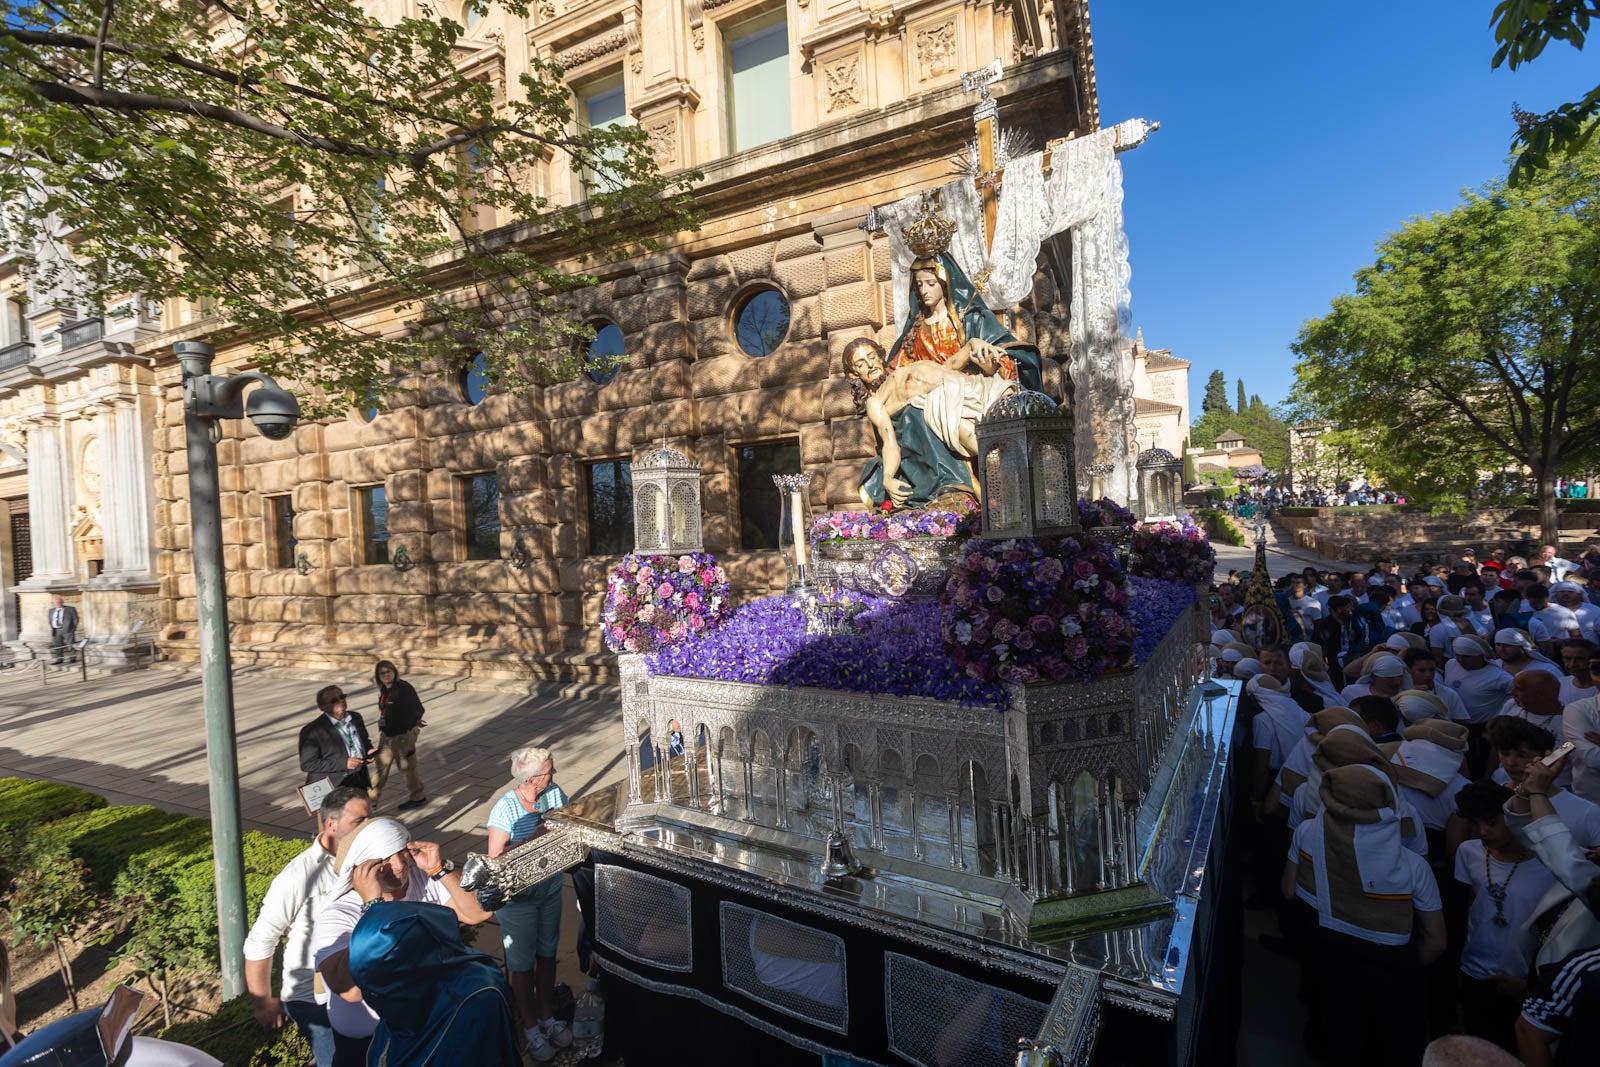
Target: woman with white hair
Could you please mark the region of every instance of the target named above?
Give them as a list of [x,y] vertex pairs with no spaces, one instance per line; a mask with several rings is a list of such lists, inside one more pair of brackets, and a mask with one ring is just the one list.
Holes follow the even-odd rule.
[[[553,1016],[552,997],[556,973],[556,950],[559,942],[563,878],[558,874],[520,893],[496,912],[502,932],[506,967],[509,973],[513,995],[525,1023],[529,1055],[541,1062],[554,1058],[556,1049],[571,1046],[573,1039],[569,1026]],[[514,787],[501,796],[489,816],[487,854],[495,858],[547,831],[544,814],[567,803],[567,796],[554,781],[555,765],[549,749],[529,745],[511,754]]]

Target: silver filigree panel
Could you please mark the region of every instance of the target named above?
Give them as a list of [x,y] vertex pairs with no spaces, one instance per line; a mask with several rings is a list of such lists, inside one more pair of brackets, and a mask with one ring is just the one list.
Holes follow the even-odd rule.
[[1019,1039],[1039,1035],[1048,1006],[991,985],[980,983],[916,959],[891,952],[885,954],[885,974],[888,1042],[890,1049],[911,1062],[928,1067],[959,1063],[965,1067],[1010,1067],[1014,1060]]

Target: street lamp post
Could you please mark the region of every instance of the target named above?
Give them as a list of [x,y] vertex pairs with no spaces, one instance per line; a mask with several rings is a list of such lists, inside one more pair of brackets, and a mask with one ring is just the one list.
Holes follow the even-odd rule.
[[247,929],[234,705],[232,685],[216,442],[221,436],[220,419],[244,417],[243,389],[253,381],[261,384],[249,397],[248,413],[264,436],[275,439],[287,438],[299,416],[298,402],[270,378],[254,370],[231,377],[211,375],[214,346],[198,342],[178,342],[173,349],[182,367],[193,553],[195,567],[200,656],[204,699],[223,1000],[244,992],[243,949]]

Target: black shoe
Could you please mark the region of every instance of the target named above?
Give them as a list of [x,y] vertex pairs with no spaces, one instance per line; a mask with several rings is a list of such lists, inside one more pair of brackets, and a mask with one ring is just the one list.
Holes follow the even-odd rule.
[[418,799],[411,799],[401,803],[397,807],[397,811],[407,811],[416,809],[425,806],[429,800],[425,797]]

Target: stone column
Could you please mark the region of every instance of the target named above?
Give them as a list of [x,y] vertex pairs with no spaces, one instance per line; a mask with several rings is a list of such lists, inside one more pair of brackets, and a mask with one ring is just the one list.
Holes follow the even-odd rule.
[[70,583],[74,578],[68,507],[68,466],[60,419],[52,416],[33,420],[28,426],[29,476],[28,480],[31,541],[34,569],[33,577],[23,585],[32,588],[46,588]]
[[127,581],[154,581],[152,553],[152,489],[147,458],[149,451],[144,431],[142,405],[137,397],[120,397],[110,404],[102,434],[102,523],[106,539],[105,575]]

